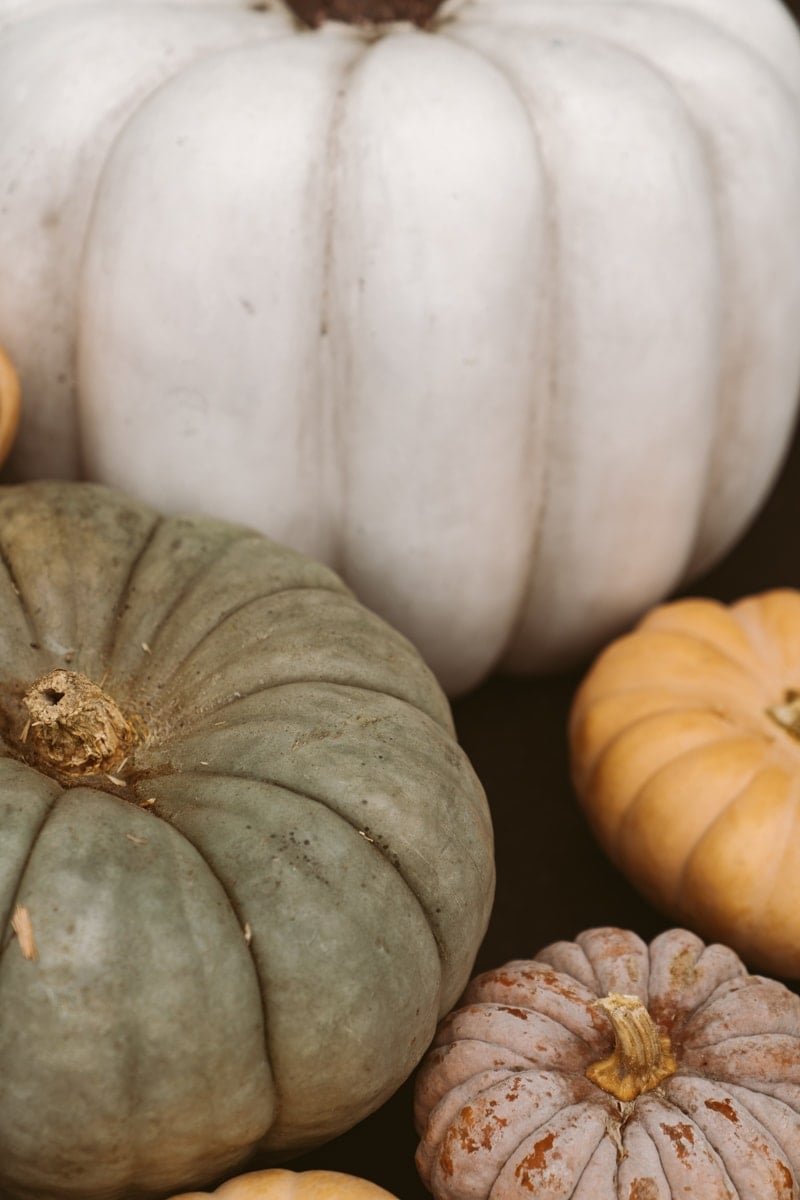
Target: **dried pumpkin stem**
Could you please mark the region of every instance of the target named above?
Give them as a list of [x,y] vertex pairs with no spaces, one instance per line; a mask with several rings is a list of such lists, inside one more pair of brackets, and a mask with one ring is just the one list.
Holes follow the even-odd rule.
[[99,773],[112,773],[123,761],[139,739],[140,730],[135,722],[127,718],[113,699],[98,685],[81,673],[57,669],[39,677],[22,699],[30,716],[27,736],[40,766],[62,776],[77,777]]
[[396,22],[409,22],[421,28],[428,28],[443,0],[286,0],[288,7],[305,26],[315,28],[330,20],[358,26],[378,27]]
[[790,688],[786,692],[782,703],[769,707],[766,711],[768,716],[784,729],[788,733],[800,741],[800,692]]
[[607,1013],[614,1031],[616,1045],[610,1056],[589,1066],[586,1072],[587,1078],[622,1102],[631,1102],[643,1093],[651,1090],[675,1072],[677,1068],[668,1036],[657,1028],[643,1003],[637,996],[613,993],[595,1002]]

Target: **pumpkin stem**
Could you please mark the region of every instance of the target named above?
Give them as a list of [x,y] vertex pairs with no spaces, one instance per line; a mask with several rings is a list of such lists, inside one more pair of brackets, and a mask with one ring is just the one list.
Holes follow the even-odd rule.
[[352,25],[373,27],[398,22],[408,22],[422,28],[428,27],[443,0],[286,0],[287,5],[298,19],[309,28],[316,28],[330,19]]
[[641,1094],[651,1090],[676,1071],[677,1067],[667,1034],[658,1030],[644,1005],[637,996],[613,993],[595,1002],[609,1016],[615,1035],[615,1048],[610,1056],[589,1066],[585,1075],[599,1087],[624,1103],[633,1101]]
[[59,776],[71,778],[100,773],[113,773],[122,763],[141,736],[141,726],[124,715],[114,700],[85,675],[57,668],[40,677],[23,697],[23,703],[30,716],[21,740],[30,741],[39,766]]
[[769,707],[766,711],[768,716],[784,729],[788,733],[800,740],[800,690],[787,689],[782,703]]

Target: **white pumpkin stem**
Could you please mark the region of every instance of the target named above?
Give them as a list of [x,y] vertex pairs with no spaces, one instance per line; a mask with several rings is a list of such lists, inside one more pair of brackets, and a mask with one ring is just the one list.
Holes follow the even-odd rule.
[[587,1078],[622,1102],[631,1102],[643,1093],[651,1090],[675,1072],[677,1067],[667,1034],[657,1029],[645,1006],[637,996],[613,993],[595,1002],[609,1016],[615,1035],[615,1048],[610,1056],[589,1066],[586,1072]]
[[60,776],[77,777],[101,773],[110,774],[121,765],[141,736],[141,724],[127,718],[113,699],[84,674],[57,669],[39,677],[22,699],[30,717],[21,740],[31,743],[38,764]]
[[782,703],[770,707],[766,710],[769,717],[795,738],[800,739],[800,692],[790,688],[786,693]]

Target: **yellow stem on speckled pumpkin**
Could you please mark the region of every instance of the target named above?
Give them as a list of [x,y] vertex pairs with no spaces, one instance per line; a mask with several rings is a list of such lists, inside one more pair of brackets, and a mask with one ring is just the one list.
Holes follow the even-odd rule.
[[599,1087],[621,1101],[630,1103],[643,1093],[651,1090],[675,1072],[677,1068],[668,1036],[657,1028],[645,1006],[637,996],[613,993],[595,1002],[605,1011],[611,1022],[615,1037],[615,1048],[608,1057],[589,1066],[586,1072],[587,1077]]

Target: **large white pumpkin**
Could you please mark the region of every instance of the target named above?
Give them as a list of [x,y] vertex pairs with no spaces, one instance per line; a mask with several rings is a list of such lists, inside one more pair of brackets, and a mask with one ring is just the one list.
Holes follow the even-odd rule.
[[0,0],[0,335],[20,369],[26,404],[11,477],[84,475],[120,486],[162,508],[202,510],[255,525],[338,568],[364,600],[414,639],[452,693],[468,688],[499,663],[524,671],[548,669],[590,649],[729,547],[766,494],[789,436],[800,378],[800,41],[790,14],[774,0],[462,0],[421,30],[409,24],[357,29],[335,22],[305,31],[279,3],[230,0]]

